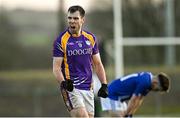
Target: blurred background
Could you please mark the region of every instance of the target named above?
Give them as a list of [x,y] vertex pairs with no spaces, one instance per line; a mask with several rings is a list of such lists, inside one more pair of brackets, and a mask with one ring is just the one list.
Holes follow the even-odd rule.
[[[155,74],[161,71],[165,72],[171,76],[171,89],[170,93],[161,95],[153,93],[150,93],[146,98],[143,104],[134,116],[160,116],[165,117],[176,116],[180,116],[180,104],[179,100],[180,96],[180,88],[179,84],[180,68],[180,41],[179,37],[180,35],[180,15],[178,11],[180,11],[180,0],[174,0],[103,0],[37,0],[0,0],[0,116],[45,116],[49,117],[58,116],[64,117],[69,115],[65,107],[58,89],[58,85],[52,72],[52,48],[53,42],[61,31],[66,30],[66,13],[69,6],[74,5],[82,5],[86,11],[86,22],[84,26],[84,29],[91,31],[97,36],[99,43],[101,57],[106,70],[108,81],[110,81],[117,76],[140,71],[150,71]],[[96,97],[96,108],[95,116],[108,116],[108,113],[102,112],[99,103],[99,98]]]

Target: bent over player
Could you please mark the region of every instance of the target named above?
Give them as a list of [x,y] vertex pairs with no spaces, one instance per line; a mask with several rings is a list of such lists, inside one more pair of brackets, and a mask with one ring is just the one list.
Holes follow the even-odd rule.
[[[151,91],[168,92],[170,87],[169,88],[170,84],[169,77],[164,73],[162,73],[162,72],[156,75],[154,75],[150,72],[138,72],[140,73],[135,73],[124,76],[114,80],[108,85],[108,98],[101,98],[101,101],[102,109],[105,110],[111,111],[115,113],[115,112],[119,111],[119,112],[118,116],[131,117],[136,111],[139,107],[143,101],[143,98]],[[127,105],[125,101],[128,101],[128,105]]]
[[53,55],[53,72],[60,85],[61,91],[64,101],[71,116],[76,117],[94,117],[94,96],[92,86],[92,70],[94,65],[95,70],[98,77],[102,84],[101,88],[99,89],[98,96],[103,97],[107,97],[107,83],[106,76],[103,64],[102,64],[100,56],[96,37],[91,33],[82,29],[85,19],[85,13],[84,9],[80,6],[73,6],[68,9],[67,21],[68,23],[68,28],[63,32],[59,36],[54,42]]

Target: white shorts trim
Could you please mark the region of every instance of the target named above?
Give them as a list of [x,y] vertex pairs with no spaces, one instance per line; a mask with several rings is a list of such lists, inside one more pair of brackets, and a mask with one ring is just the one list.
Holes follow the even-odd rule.
[[116,110],[120,111],[124,111],[127,110],[127,103],[126,102],[122,102],[117,100],[118,101],[114,100],[113,100],[109,98],[100,98],[101,105],[102,111],[113,110],[114,111],[118,111]]

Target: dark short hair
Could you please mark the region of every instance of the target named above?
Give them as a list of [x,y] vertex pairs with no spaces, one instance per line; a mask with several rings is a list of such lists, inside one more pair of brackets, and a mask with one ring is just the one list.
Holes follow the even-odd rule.
[[77,5],[75,6],[71,6],[68,10],[68,12],[73,13],[77,11],[79,11],[81,17],[84,17],[85,15],[85,11],[81,6]]
[[158,74],[158,78],[160,83],[161,88],[162,86],[162,91],[168,92],[170,87],[170,77],[166,74],[162,72]]

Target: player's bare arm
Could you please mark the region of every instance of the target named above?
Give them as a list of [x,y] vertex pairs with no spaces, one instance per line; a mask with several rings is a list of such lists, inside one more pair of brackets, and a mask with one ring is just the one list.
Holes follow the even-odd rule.
[[107,84],[106,76],[104,67],[101,60],[100,55],[98,52],[97,54],[93,55],[93,62],[95,69],[96,73],[98,77],[101,82],[102,83]]
[[129,115],[132,114],[130,115],[134,114],[141,104],[142,104],[144,96],[143,98],[143,96],[139,96],[133,95],[129,101],[128,103],[128,107],[126,113],[125,111],[125,115]]
[[64,79],[61,69],[61,65],[63,61],[63,57],[53,57],[53,72],[58,82],[61,83]]
[[98,96],[101,97],[106,98],[108,96],[107,83],[106,76],[105,72],[104,67],[101,61],[100,54],[98,53],[94,55],[93,56],[93,61],[95,69],[96,72],[98,77],[101,82],[101,87],[98,92]]

